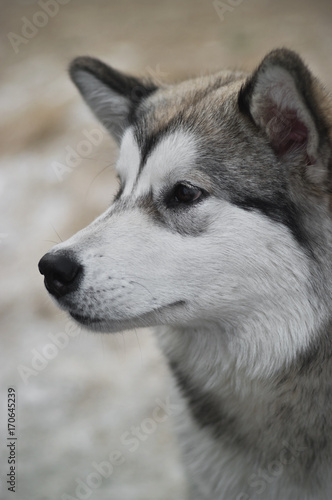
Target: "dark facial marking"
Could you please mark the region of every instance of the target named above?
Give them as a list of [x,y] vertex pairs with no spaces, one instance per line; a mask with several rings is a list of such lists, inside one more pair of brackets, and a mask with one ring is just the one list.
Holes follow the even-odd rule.
[[301,225],[300,218],[296,208],[290,201],[286,202],[277,199],[272,201],[262,199],[258,197],[256,198],[247,196],[240,200],[234,200],[233,202],[239,207],[249,211],[256,210],[278,223],[284,224],[290,231],[297,242],[303,247],[308,247],[308,239],[306,236],[304,229]]
[[[138,145],[140,150],[141,157],[140,168],[139,166],[138,178],[141,173],[145,165],[148,158],[152,152],[161,141],[163,138],[176,129],[174,123],[170,122],[160,127],[147,135],[145,131],[148,130],[148,118],[144,117],[140,122],[139,125],[134,128],[134,134]],[[179,117],[177,117],[175,121],[180,122]]]
[[147,195],[142,196],[136,201],[136,206],[144,210],[147,215],[152,218],[153,221],[159,225],[162,225],[163,227],[167,227],[165,218],[162,213],[158,208],[153,198],[151,190]]

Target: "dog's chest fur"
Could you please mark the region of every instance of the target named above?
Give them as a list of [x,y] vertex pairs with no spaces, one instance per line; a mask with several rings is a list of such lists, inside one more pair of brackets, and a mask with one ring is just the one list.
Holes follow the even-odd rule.
[[183,351],[179,345],[179,331],[159,328],[156,333],[163,350],[166,354],[174,377],[173,396],[175,425],[179,438],[179,442],[190,477],[188,499],[193,500],[205,499],[214,500],[295,500],[328,500],[327,492],[332,488],[331,465],[332,449],[330,439],[332,431],[331,413],[332,409],[331,387],[325,382],[332,377],[331,368],[326,366],[324,359],[326,353],[314,363],[304,357],[298,364],[280,372],[268,382],[252,376],[244,370],[236,369],[236,360],[228,358],[226,363],[222,343],[210,344],[209,357],[205,356],[203,361],[199,353],[207,348],[201,340],[207,331],[188,332],[187,344],[183,343]]

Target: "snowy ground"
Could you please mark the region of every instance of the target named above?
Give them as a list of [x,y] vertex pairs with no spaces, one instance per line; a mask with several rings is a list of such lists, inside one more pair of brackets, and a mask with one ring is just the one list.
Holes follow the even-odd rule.
[[[152,418],[154,409],[164,405],[169,395],[169,373],[149,331],[140,331],[111,336],[81,332],[53,305],[45,292],[37,267],[38,260],[53,244],[68,237],[106,208],[116,187],[112,166],[116,157],[115,146],[82,103],[66,74],[67,63],[76,55],[89,54],[105,59],[120,69],[170,80],[227,66],[252,68],[268,50],[278,46],[287,46],[299,51],[322,80],[332,89],[332,3],[328,0],[280,2],[249,0],[240,2],[224,1],[230,8],[221,17],[210,0],[177,0],[165,1],[139,0],[113,1],[61,0],[52,14],[40,16],[42,0],[3,1],[1,5],[0,139],[0,249],[1,271],[0,291],[1,369],[0,396],[0,499],[57,500],[65,498],[84,498],[94,500],[181,500],[184,496],[184,479],[172,430],[171,415],[158,423]],[[14,386],[16,393],[16,493],[7,491],[6,476],[8,472],[7,389]],[[59,164],[66,165],[67,148],[79,149],[88,132],[96,128],[102,140],[80,155],[77,165],[60,178],[56,174]],[[27,22],[22,17],[46,25],[24,32]],[[132,440],[139,427],[140,437]]]

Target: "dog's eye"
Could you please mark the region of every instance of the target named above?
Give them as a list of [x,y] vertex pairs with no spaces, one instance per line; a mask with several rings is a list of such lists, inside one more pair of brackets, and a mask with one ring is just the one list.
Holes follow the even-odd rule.
[[187,183],[178,183],[172,191],[168,204],[171,206],[182,204],[187,204],[185,205],[191,204],[197,201],[201,198],[203,194],[203,190],[197,187]]

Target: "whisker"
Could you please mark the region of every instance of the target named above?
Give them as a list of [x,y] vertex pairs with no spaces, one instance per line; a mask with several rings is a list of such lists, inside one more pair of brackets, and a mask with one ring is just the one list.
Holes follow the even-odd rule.
[[53,229],[61,242],[63,242],[62,238],[60,236],[53,225],[52,225],[51,221],[50,224]]
[[114,162],[108,164],[97,173],[92,180],[87,189],[86,196],[85,198],[87,198],[92,185],[99,176],[106,170],[112,167],[113,168],[115,164]]
[[57,241],[49,240],[43,240],[41,241],[48,242],[56,244],[59,243]]

